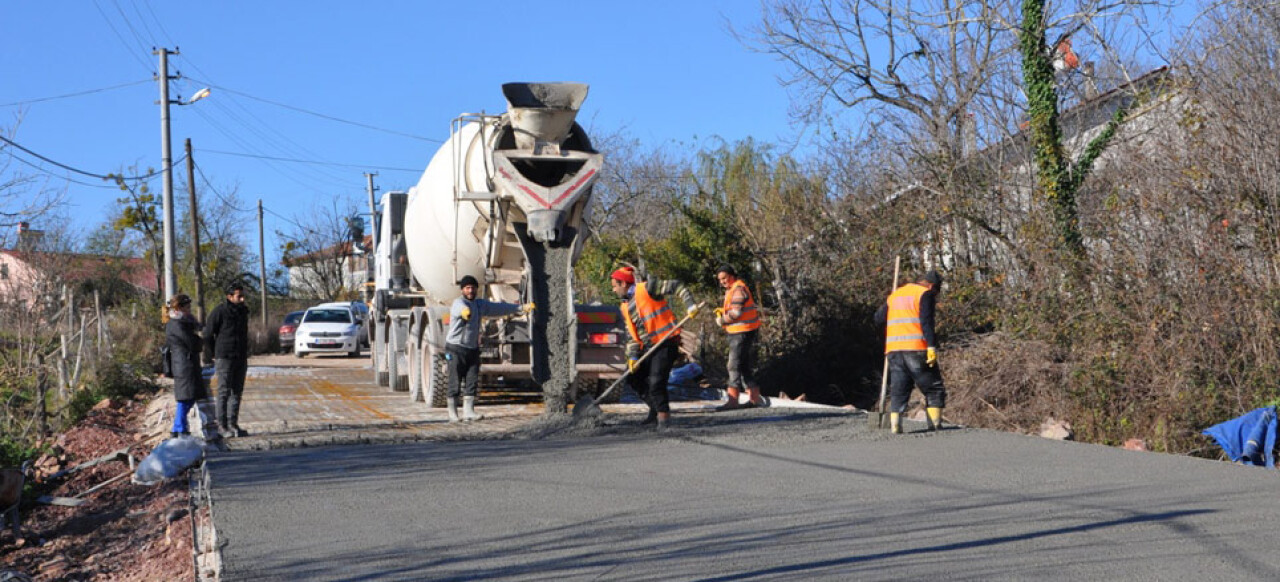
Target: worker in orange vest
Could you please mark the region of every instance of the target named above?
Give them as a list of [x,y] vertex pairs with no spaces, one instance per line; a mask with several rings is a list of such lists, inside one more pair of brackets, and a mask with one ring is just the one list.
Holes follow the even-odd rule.
[[[716,321],[728,334],[729,351],[727,364],[728,382],[726,388],[728,400],[715,410],[721,411],[769,405],[754,378],[755,348],[761,324],[760,313],[746,284],[738,277],[735,269],[729,265],[718,266],[716,277],[719,283],[726,291],[722,306],[715,310]],[[748,403],[742,405],[739,401],[742,389],[746,391],[749,397]]]
[[[637,282],[635,271],[628,266],[613,271],[610,281],[612,290],[622,300],[621,309],[630,338],[626,348],[627,363],[631,387],[648,406],[649,412],[642,425],[656,424],[659,429],[667,428],[670,415],[667,387],[672,366],[679,355],[680,331],[675,328],[677,320],[666,299],[666,295],[676,294],[684,305],[688,316],[696,316],[698,311],[692,295],[681,282],[649,278]],[[659,347],[641,363],[638,359],[653,346]]]
[[938,366],[934,320],[936,299],[942,280],[937,271],[931,270],[915,283],[906,284],[894,291],[876,313],[876,325],[886,325],[886,354],[889,364],[890,398],[890,423],[892,433],[902,433],[901,415],[905,410],[914,382],[925,396],[929,431],[941,429],[941,414],[945,405],[946,393]]

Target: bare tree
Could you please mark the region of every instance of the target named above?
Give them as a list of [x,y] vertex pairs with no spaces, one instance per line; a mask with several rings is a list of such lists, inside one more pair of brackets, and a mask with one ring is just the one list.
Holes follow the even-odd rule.
[[316,203],[308,213],[294,215],[288,228],[277,233],[282,241],[283,262],[290,270],[290,289],[309,297],[332,300],[354,291],[355,281],[351,275],[359,263],[363,264],[367,257],[364,249],[359,248],[359,237],[353,235],[351,218],[360,215],[356,204],[346,197],[336,194],[326,203]]

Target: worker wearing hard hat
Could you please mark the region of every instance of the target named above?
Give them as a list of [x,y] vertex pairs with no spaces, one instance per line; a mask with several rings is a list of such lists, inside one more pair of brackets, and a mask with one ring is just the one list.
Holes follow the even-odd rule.
[[[648,406],[649,412],[642,425],[656,424],[659,428],[667,428],[670,412],[667,390],[668,379],[673,365],[678,356],[680,337],[677,320],[665,297],[674,293],[684,305],[688,316],[696,316],[698,309],[691,294],[680,281],[648,279],[638,281],[634,269],[624,266],[612,272],[610,281],[612,290],[622,301],[621,308],[630,337],[626,350],[627,361],[631,387]],[[654,352],[641,362],[642,355],[655,346]]]
[[945,405],[946,393],[938,366],[934,322],[936,299],[942,280],[937,271],[930,270],[916,282],[907,284],[894,291],[876,313],[876,325],[884,325],[886,330],[886,354],[889,364],[890,398],[890,423],[892,433],[902,433],[901,415],[905,410],[913,384],[918,385],[925,398],[929,430],[938,430],[941,426],[941,414]]
[[483,419],[473,408],[477,393],[480,358],[479,344],[481,320],[485,317],[497,317],[514,314],[519,312],[528,313],[534,310],[533,302],[524,305],[489,301],[477,298],[479,283],[475,277],[468,275],[458,280],[462,295],[453,302],[450,311],[449,329],[446,338],[446,359],[448,363],[449,382],[447,396],[449,422],[460,421],[457,408],[459,393],[463,396],[464,410],[462,420],[470,421]]
[[[728,383],[726,387],[728,400],[715,410],[722,411],[760,406],[767,406],[767,401],[762,395],[753,375],[755,356],[755,347],[761,322],[760,313],[746,284],[738,277],[735,269],[729,265],[723,265],[717,268],[716,278],[719,283],[726,291],[722,306],[715,310],[717,325],[721,326],[728,335],[729,352],[727,365]],[[747,404],[740,404],[740,393],[745,390],[749,397]]]

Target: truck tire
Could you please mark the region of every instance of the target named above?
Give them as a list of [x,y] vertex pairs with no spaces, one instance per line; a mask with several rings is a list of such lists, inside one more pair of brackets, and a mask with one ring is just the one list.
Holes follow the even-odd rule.
[[372,353],[372,364],[375,374],[376,386],[388,387],[387,357],[386,332],[383,325],[379,324],[375,326],[375,338],[374,343],[371,347]]
[[[623,393],[627,388],[625,381],[622,385],[614,389],[605,399],[601,400],[601,404],[606,403],[611,404],[620,402]],[[599,398],[602,393],[610,387],[615,380],[599,379],[595,381],[594,392],[595,397]]]
[[425,401],[429,407],[436,408],[445,407],[447,403],[448,383],[448,363],[444,356],[443,351],[431,346],[427,349],[422,350],[422,356],[421,369],[425,371],[423,388]]
[[407,392],[409,388],[408,375],[408,365],[405,350],[395,349],[401,343],[397,341],[399,335],[408,331],[394,324],[390,328],[391,334],[388,345],[387,360],[388,376],[390,387],[397,392]]

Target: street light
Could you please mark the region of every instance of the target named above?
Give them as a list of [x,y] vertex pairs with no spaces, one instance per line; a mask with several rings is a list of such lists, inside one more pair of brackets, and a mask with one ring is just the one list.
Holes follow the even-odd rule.
[[209,88],[198,90],[189,101],[169,100],[169,81],[174,78],[168,75],[168,55],[173,54],[180,54],[177,47],[172,51],[162,47],[152,52],[159,57],[159,75],[162,134],[162,179],[163,191],[162,204],[163,208],[164,298],[167,303],[173,296],[177,285],[174,267],[175,245],[171,149],[170,136],[169,106],[173,103],[184,105],[193,103],[209,95]]

